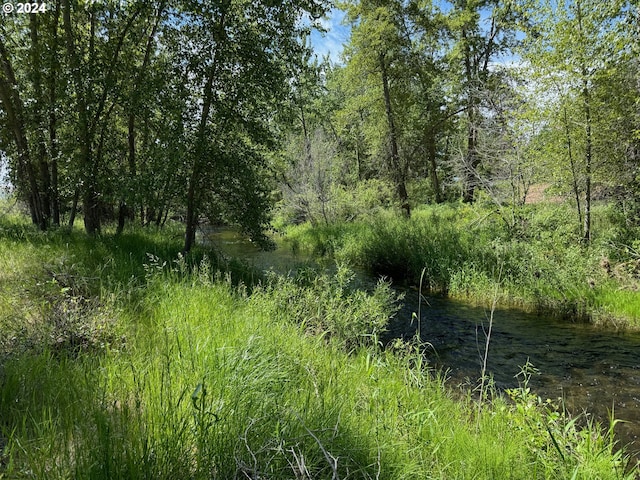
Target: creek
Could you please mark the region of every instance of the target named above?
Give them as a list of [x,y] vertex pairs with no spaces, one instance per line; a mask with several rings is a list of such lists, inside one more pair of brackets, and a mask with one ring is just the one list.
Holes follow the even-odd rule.
[[[620,333],[581,323],[575,323],[512,309],[499,308],[494,311],[487,359],[487,371],[499,391],[519,386],[518,375],[525,364],[531,363],[539,373],[531,376],[529,388],[544,400],[548,398],[574,415],[584,413],[607,427],[612,409],[616,418],[622,420],[615,428],[617,438],[635,458],[640,458],[640,333]],[[420,337],[427,345],[425,354],[430,365],[445,372],[450,387],[475,388],[479,383],[491,313],[489,309],[449,298],[427,297],[420,306]],[[281,274],[293,271],[314,259],[294,254],[284,247],[268,252],[262,251],[231,229],[221,228],[207,231],[207,241],[226,255],[241,258],[258,269],[272,269]],[[419,328],[413,314],[418,312],[419,298],[417,290],[397,288],[404,295],[403,306],[390,322],[385,341],[413,336]],[[363,272],[357,272],[357,282],[365,286],[374,284],[375,280]]]

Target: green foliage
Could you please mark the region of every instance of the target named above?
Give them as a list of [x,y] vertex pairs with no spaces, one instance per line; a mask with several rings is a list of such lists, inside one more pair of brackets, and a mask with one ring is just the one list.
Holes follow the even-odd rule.
[[270,305],[267,311],[271,317],[297,318],[303,329],[311,334],[322,337],[348,351],[367,346],[377,347],[381,333],[385,332],[388,321],[397,308],[395,296],[386,282],[380,281],[370,294],[350,286],[353,280],[353,274],[345,267],[339,267],[335,275],[320,274],[313,270],[299,272],[295,279],[275,277],[263,288],[254,292],[253,297],[265,305]]
[[[578,245],[580,233],[568,205],[526,205],[510,212],[514,218],[504,219],[505,212],[488,205],[442,205],[418,209],[409,220],[389,211],[354,222],[314,228],[304,224],[288,230],[287,238],[295,247],[319,255],[331,255],[340,261],[366,269],[373,274],[391,277],[395,281],[406,281],[417,285],[425,268],[423,285],[430,290],[468,298],[481,303],[490,303],[498,286],[501,303],[554,313],[565,318],[604,320],[618,317],[637,324],[637,275],[629,254],[615,247],[626,237],[623,218],[615,214],[615,210],[605,205],[594,208],[594,222],[598,233],[589,247]],[[605,267],[611,260],[617,258],[617,266]],[[620,287],[625,290],[616,293],[612,291]],[[624,265],[632,270],[625,274]]]
[[[37,321],[52,321],[67,340],[59,345],[41,336],[23,348],[2,344],[0,363],[0,476],[11,478],[171,479],[176,478],[362,478],[366,479],[459,478],[585,478],[626,479],[624,454],[613,451],[614,440],[591,424],[583,428],[534,399],[525,388],[508,402],[496,394],[480,411],[470,397],[454,400],[438,375],[431,374],[415,346],[398,341],[394,349],[381,352],[375,339],[394,310],[394,298],[385,282],[368,293],[353,288],[349,271],[342,267],[332,276],[307,270],[294,279],[271,277],[252,290],[233,280],[237,271],[221,272],[222,264],[210,255],[179,256],[180,240],[147,230],[90,239],[78,232],[40,232],[26,224],[15,240],[16,224],[2,224],[0,239],[0,296],[2,317],[26,328]],[[77,332],[105,343],[78,341]],[[32,308],[43,295],[47,300],[38,311]],[[4,339],[6,323],[0,323]]]

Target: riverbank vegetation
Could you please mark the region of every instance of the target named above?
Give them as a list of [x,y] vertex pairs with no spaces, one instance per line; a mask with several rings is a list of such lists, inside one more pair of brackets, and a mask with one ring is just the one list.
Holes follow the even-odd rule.
[[370,293],[350,289],[349,273],[340,269],[335,276],[302,273],[294,278],[273,277],[252,283],[247,270],[216,260],[215,253],[198,248],[188,260],[179,254],[181,242],[171,227],[156,234],[147,229],[89,238],[77,231],[38,232],[19,219],[0,223],[1,325],[4,334],[0,354],[0,478],[483,478],[625,478],[626,460],[608,431],[564,417],[529,391],[525,382],[510,393],[511,401],[491,391],[479,406],[474,396],[453,396],[439,375],[426,366],[416,345],[399,341],[382,352],[375,340],[395,310],[394,295],[383,282]]
[[557,315],[572,320],[590,320],[612,326],[637,328],[640,324],[640,257],[633,246],[637,246],[637,233],[624,228],[622,216],[612,204],[595,205],[592,214],[596,232],[589,246],[579,243],[580,232],[577,225],[571,222],[572,213],[568,204],[523,205],[515,210],[504,211],[490,204],[452,204],[423,207],[415,210],[410,219],[388,210],[356,221],[313,226],[309,223],[288,227],[284,238],[285,247],[318,255],[328,255],[351,266],[366,269],[371,273],[416,286],[421,283],[424,290],[467,299],[487,305],[491,304],[497,289],[499,293],[498,303]]
[[[334,251],[337,257],[403,281],[417,282],[424,267],[428,288],[485,301],[497,282],[509,303],[580,318],[636,321],[640,310],[637,299],[640,214],[640,88],[640,41],[637,6],[629,1],[577,0],[562,5],[552,2],[406,2],[344,1],[337,8],[323,0],[297,0],[283,3],[225,0],[205,8],[184,0],[86,5],[60,0],[44,15],[6,15],[0,29],[0,160],[7,177],[2,183],[41,231],[82,220],[87,234],[95,235],[114,222],[121,233],[127,224],[162,225],[173,219],[184,224],[182,252],[191,251],[199,224],[234,225],[265,248],[273,247],[267,232],[287,228],[294,245],[315,242],[312,251]],[[326,17],[342,15],[349,34],[339,61],[314,57],[309,38],[317,38]],[[307,222],[317,231],[305,235],[297,225]]]
[[622,478],[627,470],[623,453],[615,449],[612,435],[558,414],[523,385],[506,400],[491,390],[479,406],[470,393],[454,402],[439,376],[425,367],[418,344],[399,342],[381,352],[377,341],[395,307],[392,290],[382,282],[368,293],[351,288],[349,271],[340,268],[334,277],[309,269],[292,278],[271,276],[197,245],[199,226],[234,226],[264,248],[274,247],[273,239],[405,282],[485,303],[497,291],[501,302],[578,318],[637,323],[640,244],[640,40],[637,3],[626,0],[518,1],[399,1],[350,0],[338,3],[349,33],[339,60],[314,56],[310,39],[341,13],[326,0],[261,0],[94,2],[52,0],[31,15],[12,14],[8,2],[0,24],[0,193],[11,202],[0,213],[0,478]]

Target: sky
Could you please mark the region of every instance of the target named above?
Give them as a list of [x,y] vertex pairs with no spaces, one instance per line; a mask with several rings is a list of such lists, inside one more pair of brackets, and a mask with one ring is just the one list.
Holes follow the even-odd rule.
[[349,38],[350,30],[349,26],[343,24],[346,13],[333,7],[326,17],[320,21],[327,32],[321,33],[315,30],[311,33],[310,39],[313,49],[320,59],[328,54],[332,63],[342,63],[340,56],[343,50],[343,44],[347,43]]
[[[327,33],[322,33],[316,30],[313,30],[310,37],[311,44],[319,59],[328,54],[332,64],[342,64],[341,53],[342,53],[344,44],[348,42],[350,34],[350,26],[344,23],[346,13],[340,9],[332,8],[324,19],[320,21]],[[513,63],[518,63],[519,59],[512,54],[508,54],[496,59],[495,62],[502,65]],[[490,22],[490,9],[481,14],[484,28],[489,28]],[[450,4],[445,0],[440,0],[437,5],[445,12],[452,8]],[[522,34],[518,33],[520,39]]]

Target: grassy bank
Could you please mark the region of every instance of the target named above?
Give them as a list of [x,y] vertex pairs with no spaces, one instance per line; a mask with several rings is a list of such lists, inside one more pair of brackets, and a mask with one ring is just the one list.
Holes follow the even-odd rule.
[[269,478],[326,479],[502,478],[521,479],[550,478],[604,479],[625,478],[625,462],[621,452],[615,453],[612,437],[592,425],[582,430],[522,388],[511,392],[512,401],[490,394],[481,405],[470,397],[454,400],[436,374],[429,373],[411,345],[399,344],[384,353],[377,348],[376,337],[394,311],[393,294],[383,283],[371,294],[350,290],[348,273],[341,269],[333,278],[304,271],[297,279],[269,278],[248,287],[247,271],[216,261],[211,252],[195,252],[193,259],[178,259],[179,240],[170,233],[132,232],[116,238],[109,235],[91,240],[75,232],[37,233],[19,222],[0,224],[0,326],[3,340],[0,353],[0,478],[154,478]]
[[386,212],[366,220],[315,227],[306,224],[288,228],[285,242],[290,248],[322,255],[331,255],[343,262],[368,269],[371,273],[418,285],[421,277],[425,288],[482,303],[491,303],[498,288],[501,304],[552,313],[574,319],[584,319],[612,323],[618,326],[640,326],[640,257],[636,249],[639,242],[632,231],[624,230],[613,206],[599,206],[594,212],[596,235],[589,246],[581,245],[579,232],[569,205],[528,205],[508,213],[487,207],[455,204],[426,207],[415,212],[409,220],[393,212]]

